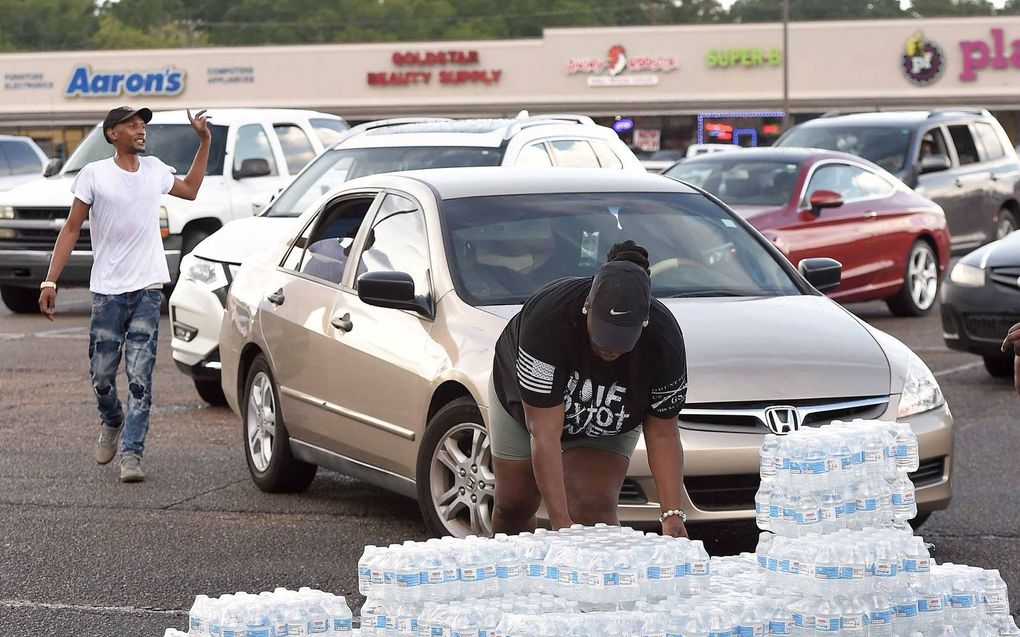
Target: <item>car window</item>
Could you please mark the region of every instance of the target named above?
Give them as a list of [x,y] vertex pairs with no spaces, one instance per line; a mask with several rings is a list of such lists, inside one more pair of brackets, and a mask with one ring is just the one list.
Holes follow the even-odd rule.
[[0,177],[11,176],[11,169],[7,157],[6,149],[7,143],[0,143]]
[[269,163],[270,175],[278,175],[276,163],[270,143],[269,138],[261,124],[250,124],[239,127],[235,142],[233,170],[239,171],[244,160],[251,159],[264,159]]
[[16,175],[41,173],[43,168],[42,162],[28,144],[19,141],[3,142],[3,150],[9,164],[10,174]]
[[1002,158],[1005,154],[1004,150],[999,137],[995,130],[991,125],[984,123],[974,123],[974,129],[984,151],[984,161],[990,161]]
[[912,130],[904,127],[874,126],[850,126],[833,123],[803,125],[792,130],[777,143],[778,146],[815,148],[845,152],[865,158],[892,173],[896,173],[903,169],[909,153]]
[[797,162],[774,160],[742,160],[738,158],[729,157],[719,159],[713,158],[679,163],[668,170],[664,175],[682,180],[709,191],[730,205],[785,205],[791,198],[801,169]]
[[536,168],[552,167],[552,162],[545,148],[545,144],[541,142],[524,147],[521,152],[516,163],[517,167]]
[[376,148],[334,148],[317,157],[300,176],[290,183],[269,208],[266,214],[271,217],[297,217],[318,198],[348,180],[377,173],[424,169],[478,166],[499,166],[503,150],[497,148],[479,147],[411,147],[401,146]]
[[830,163],[817,168],[810,179],[807,190],[807,197],[817,190],[826,190],[839,193],[845,201],[879,197],[888,195],[892,190],[893,186],[880,177],[859,167],[846,164]]
[[613,192],[607,193],[562,193],[473,197],[445,200],[442,206],[444,239],[458,294],[472,305],[520,304],[546,283],[562,277],[594,275],[612,244],[630,238],[646,248],[650,255],[653,293],[660,298],[675,296],[754,296],[796,294],[800,292],[782,264],[754,234],[722,207],[700,194],[678,193]]
[[940,128],[934,128],[925,132],[922,136],[920,146],[918,159],[920,160],[929,155],[941,155],[950,156],[949,149],[944,136]]
[[558,140],[550,142],[557,165],[563,167],[598,168],[600,167],[597,157],[589,144],[583,140]]
[[[200,142],[192,127],[188,124],[151,124],[146,125],[146,141],[144,155],[156,156],[164,163],[174,168],[179,176],[183,176],[189,171]],[[64,175],[74,175],[89,163],[108,158],[113,156],[114,149],[105,139],[101,130],[97,126],[73,152],[63,170]],[[206,175],[222,175],[224,171],[226,142],[228,126],[210,124],[211,140]]]
[[289,174],[296,174],[310,161],[315,157],[315,151],[305,132],[295,124],[274,124],[274,130],[277,135],[284,154]]
[[616,169],[623,169],[623,163],[612,149],[608,143],[600,140],[588,140],[594,150],[600,163],[603,168]]
[[400,195],[388,194],[380,206],[360,257],[358,276],[368,272],[385,271],[407,272],[414,280],[416,296],[423,299],[430,298],[429,265],[424,217],[420,207],[413,201]]
[[958,159],[960,165],[965,165],[978,162],[980,158],[977,148],[969,127],[966,123],[965,124],[951,125],[947,127],[956,150]]
[[340,201],[326,206],[315,221],[307,227],[284,262],[284,267],[334,285],[340,285],[355,238],[362,223],[374,200],[374,196]]
[[339,141],[345,131],[349,130],[349,126],[344,121],[335,119],[325,118],[312,118],[310,123],[314,131],[319,138],[324,147],[328,147]]

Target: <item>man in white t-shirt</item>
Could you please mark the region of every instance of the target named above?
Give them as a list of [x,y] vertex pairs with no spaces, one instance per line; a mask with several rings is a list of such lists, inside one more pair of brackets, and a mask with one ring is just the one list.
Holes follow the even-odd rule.
[[[70,213],[57,239],[46,280],[41,284],[40,311],[52,321],[56,305],[56,282],[78,238],[84,219],[89,218],[93,257],[90,286],[93,295],[89,347],[90,373],[100,416],[100,436],[93,455],[99,464],[107,464],[116,456],[118,436],[121,442],[120,481],[137,482],[144,480],[141,462],[148,425],[151,400],[151,376],[155,361],[163,285],[171,282],[161,239],[159,212],[161,195],[168,194],[192,201],[196,197],[206,172],[211,136],[204,110],[187,116],[201,142],[185,179],[175,178],[174,169],[153,156],[140,156],[145,150],[145,129],[153,114],[149,108],[134,109],[126,106],[112,109],[103,121],[103,135],[115,149],[114,157],[85,165],[71,186],[75,196]],[[116,375],[123,354],[129,387],[126,415],[116,390]]]

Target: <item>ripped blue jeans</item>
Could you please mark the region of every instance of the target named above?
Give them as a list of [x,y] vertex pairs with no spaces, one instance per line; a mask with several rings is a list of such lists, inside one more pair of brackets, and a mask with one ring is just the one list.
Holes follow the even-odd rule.
[[[142,454],[148,428],[152,391],[151,381],[156,355],[162,293],[159,289],[144,289],[115,295],[93,294],[89,346],[90,374],[101,420],[106,426],[117,427],[123,424],[120,447],[122,453]],[[125,369],[129,385],[127,414],[117,394],[116,378],[122,355],[125,361]]]

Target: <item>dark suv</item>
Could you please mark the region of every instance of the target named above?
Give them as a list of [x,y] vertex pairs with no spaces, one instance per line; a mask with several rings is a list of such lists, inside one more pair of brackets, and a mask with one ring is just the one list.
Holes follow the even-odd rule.
[[919,193],[941,205],[946,214],[954,253],[966,251],[1002,237],[1017,229],[1020,212],[1018,185],[1020,178],[1020,161],[1005,132],[995,118],[987,110],[940,110],[927,111],[879,112],[828,115],[797,125],[782,136],[774,145],[808,147],[847,152],[868,159],[894,174]]

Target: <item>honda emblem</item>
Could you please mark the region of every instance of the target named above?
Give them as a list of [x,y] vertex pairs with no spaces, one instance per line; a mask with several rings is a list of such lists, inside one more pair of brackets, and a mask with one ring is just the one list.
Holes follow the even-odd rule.
[[765,419],[765,423],[769,430],[778,435],[783,435],[798,431],[802,422],[801,414],[796,407],[787,405],[780,405],[767,408],[764,413]]

